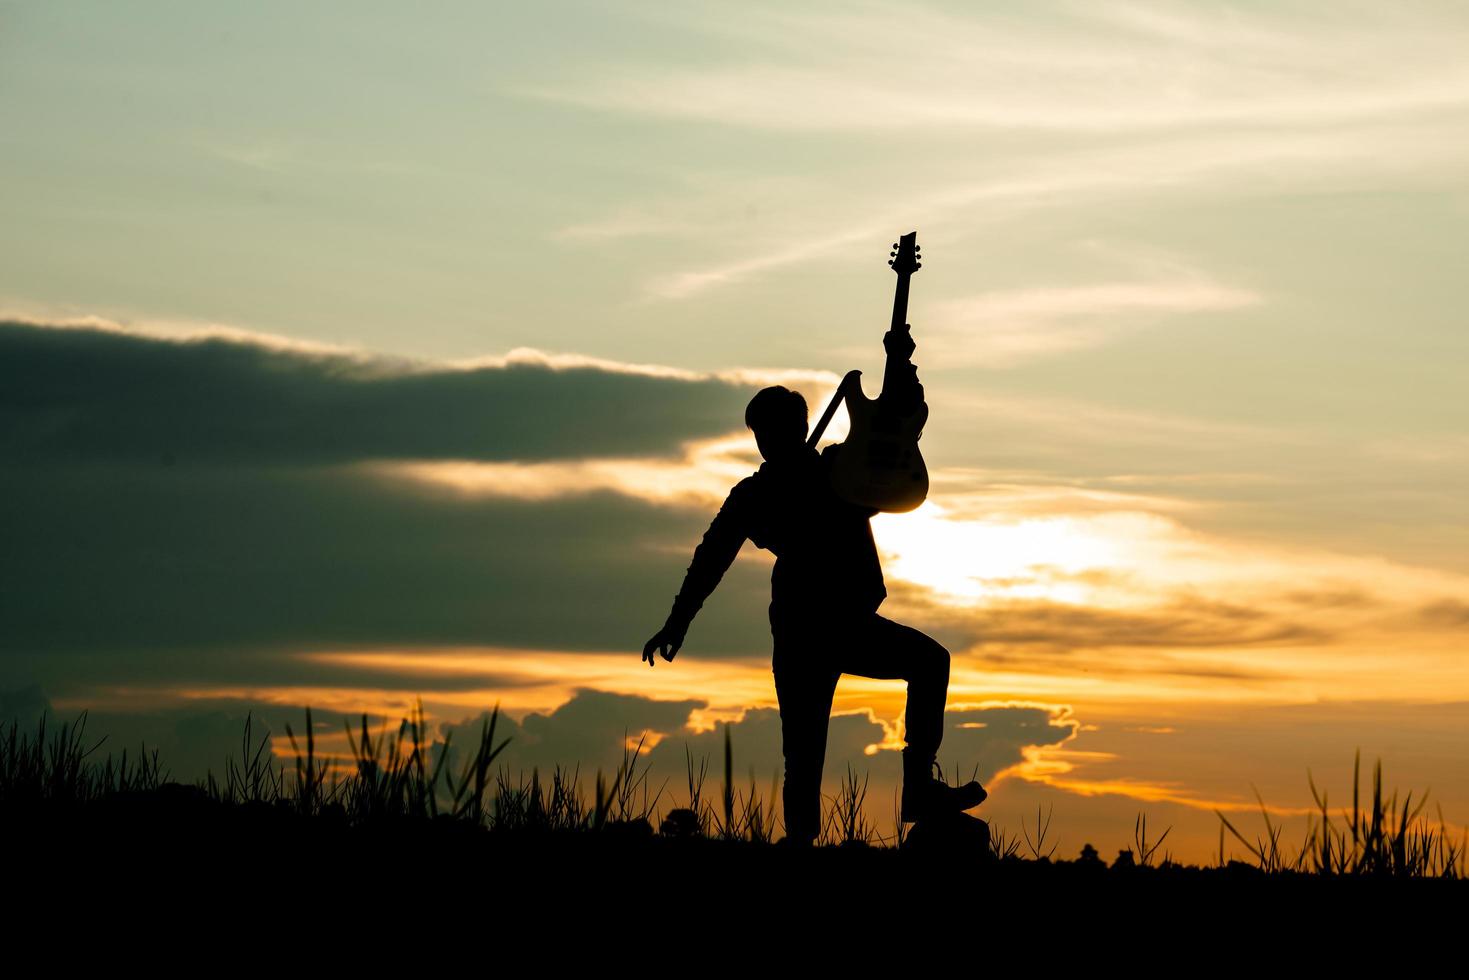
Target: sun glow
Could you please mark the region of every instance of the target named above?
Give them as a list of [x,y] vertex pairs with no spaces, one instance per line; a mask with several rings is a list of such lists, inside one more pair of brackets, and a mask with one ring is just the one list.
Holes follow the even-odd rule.
[[1124,520],[1099,521],[1066,516],[1007,519],[956,519],[946,508],[930,499],[912,513],[899,515],[880,514],[871,521],[889,575],[929,589],[948,600],[1041,599],[1077,604],[1097,601],[1106,570],[1120,563],[1126,545]]

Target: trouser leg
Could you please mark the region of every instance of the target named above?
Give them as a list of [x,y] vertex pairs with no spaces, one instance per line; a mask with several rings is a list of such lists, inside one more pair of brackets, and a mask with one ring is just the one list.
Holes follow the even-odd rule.
[[775,668],[775,679],[782,729],[782,744],[785,766],[783,793],[786,834],[793,842],[812,843],[819,834],[821,819],[821,785],[831,705],[838,675],[835,671],[808,663],[794,666],[778,661]]
[[907,680],[907,694],[904,721],[904,733],[909,756],[933,760],[942,741],[950,666],[950,652],[936,640],[921,631],[874,614],[871,618],[860,621],[838,652],[838,665],[843,673],[876,678]]

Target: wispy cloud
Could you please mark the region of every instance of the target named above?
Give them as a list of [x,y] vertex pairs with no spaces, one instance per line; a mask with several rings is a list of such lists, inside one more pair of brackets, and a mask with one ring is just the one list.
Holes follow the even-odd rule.
[[[1133,777],[1098,777],[1083,775],[1078,769],[1119,761],[1112,753],[1072,749],[1063,744],[1058,746],[1027,746],[1022,750],[1023,760],[998,774],[993,783],[997,785],[1008,779],[1020,779],[1041,784],[1081,796],[1113,795],[1148,803],[1171,803],[1197,809],[1259,812],[1258,802],[1244,799],[1212,799],[1203,797],[1184,779],[1154,782]],[[1310,807],[1284,807],[1272,805],[1267,808],[1270,813],[1278,815],[1300,815],[1313,812]]]
[[1192,9],[1136,3],[1028,5],[1026,18],[988,7],[962,17],[917,5],[872,4],[813,7],[745,6],[739,18],[703,19],[684,13],[668,15],[691,32],[734,43],[742,56],[693,64],[602,63],[520,87],[525,94],[600,108],[749,127],[800,130],[987,129],[1100,132],[1235,125],[1300,126],[1385,118],[1469,106],[1469,69],[1461,58],[1469,23],[1455,11],[1425,4],[1281,4],[1257,11]]
[[[903,229],[920,228],[925,242],[963,241],[982,227],[989,236],[1042,212],[1203,195],[1232,199],[1262,193],[1350,188],[1362,182],[1406,184],[1451,177],[1469,156],[1469,142],[1439,127],[1392,123],[1345,130],[1244,131],[1164,136],[1122,144],[1107,140],[1092,144],[1001,152],[976,176],[964,176],[938,166],[922,186],[906,186],[895,195],[886,184],[902,185],[904,161],[896,159],[883,168],[882,194],[874,194],[872,179],[853,184],[851,178],[817,177],[765,203],[780,216],[755,228],[747,221],[711,219],[701,227],[703,241],[716,241],[729,256],[651,275],[642,285],[646,298],[681,301],[715,288],[737,284],[782,268],[840,256],[856,257]],[[677,207],[709,209],[743,193],[737,187],[705,192],[717,196],[713,202],[681,193]],[[653,202],[646,206],[653,215],[673,204]],[[831,183],[842,184],[843,194],[831,195]],[[772,240],[797,244],[771,247]]]
[[[1184,449],[1201,441],[1241,448],[1247,445],[1304,445],[1322,440],[1323,436],[1303,428],[1245,423],[1172,413],[1142,411],[1076,399],[940,389],[933,397],[936,406],[956,418],[1003,420],[1014,424],[1028,439],[1051,438],[1066,433],[1074,442],[1106,447],[1143,445]],[[1233,478],[1272,482],[1286,478],[1280,474],[1240,473]],[[1188,479],[1189,474],[1173,474],[1147,478],[1173,481]],[[1126,474],[1106,477],[1127,482]]]
[[[646,298],[680,301],[794,265],[850,254],[914,225],[930,236],[964,238],[980,224],[992,235],[1015,219],[1038,212],[1209,190],[1231,195],[1455,178],[1468,155],[1469,69],[1460,55],[1469,35],[1469,18],[1440,5],[1290,3],[1248,11],[1128,3],[1027,5],[1023,15],[987,8],[960,15],[904,4],[745,8],[736,20],[661,9],[649,15],[663,26],[716,39],[715,54],[700,60],[582,63],[517,90],[525,94],[615,112],[741,127],[780,146],[795,133],[850,133],[852,152],[817,174],[750,166],[742,177],[673,170],[663,174],[664,198],[618,202],[614,210],[564,226],[556,238],[600,243],[631,236],[668,236],[716,246],[642,282]],[[1195,292],[1172,295],[1177,302],[1208,301]],[[798,244],[771,248],[770,239]]]
[[994,291],[940,302],[931,306],[929,319],[924,326],[924,346],[937,361],[946,365],[981,364],[993,367],[1009,367],[1038,357],[1099,346],[1113,339],[1159,321],[1180,322],[1189,315],[1242,309],[1260,304],[1264,298],[1255,291],[1219,283],[1202,272],[1172,262],[1170,267],[1154,268],[1131,280]]
[[21,305],[11,304],[0,308],[0,323],[24,325],[41,329],[101,332],[127,337],[174,341],[181,343],[214,340],[226,341],[273,352],[328,356],[354,360],[388,362],[393,360],[385,355],[343,345],[283,335],[217,322],[182,318],[156,317],[134,320],[83,313],[73,313],[50,308],[34,309]]
[[448,490],[469,498],[500,498],[540,501],[607,491],[661,505],[718,506],[733,485],[761,465],[753,438],[748,432],[686,443],[681,459],[638,458],[594,459],[542,463],[458,461],[371,462],[360,465],[363,473],[388,482],[409,482],[426,487]]
[[267,141],[228,143],[213,141],[200,141],[192,144],[193,148],[199,152],[241,167],[272,174],[284,174],[297,155],[296,151],[280,143]]
[[693,382],[719,381],[736,385],[782,384],[836,387],[837,375],[821,370],[790,368],[733,367],[701,371],[661,364],[628,361],[522,346],[502,353],[446,360],[395,356],[364,348],[299,338],[212,321],[162,317],[130,319],[49,310],[39,311],[21,306],[0,306],[0,323],[49,330],[101,333],[136,339],[161,340],[185,344],[221,340],[246,350],[323,357],[356,364],[371,373],[406,374],[532,367],[556,371],[592,370],[604,373]]

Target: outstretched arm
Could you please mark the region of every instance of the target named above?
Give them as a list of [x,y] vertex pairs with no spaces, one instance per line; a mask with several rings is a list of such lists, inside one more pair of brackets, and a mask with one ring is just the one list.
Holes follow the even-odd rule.
[[688,628],[699,609],[718,584],[740,550],[746,538],[745,505],[741,487],[737,486],[728,496],[695,550],[682,585],[664,626],[644,645],[643,659],[651,666],[655,663],[653,652],[657,652],[670,662],[680,648]]

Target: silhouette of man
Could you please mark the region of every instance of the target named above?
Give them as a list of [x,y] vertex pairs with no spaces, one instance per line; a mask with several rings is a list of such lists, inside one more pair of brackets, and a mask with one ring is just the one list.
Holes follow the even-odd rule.
[[[769,618],[773,642],[772,665],[780,712],[785,770],[783,793],[787,842],[796,845],[812,844],[820,831],[822,774],[833,695],[841,673],[908,681],[900,817],[906,823],[978,806],[987,795],[978,782],[951,788],[931,773],[942,736],[951,655],[944,646],[922,632],[879,615],[877,610],[887,594],[869,520],[878,511],[851,503],[838,496],[830,481],[831,466],[845,444],[830,445],[819,453],[807,445],[808,412],[801,394],[776,385],[759,391],[747,405],[745,416],[765,463],[731,490],[697,547],[666,623],[645,645],[642,658],[652,667],[656,650],[670,663],[680,648],[691,621],[748,539],[775,554]],[[910,411],[922,403],[922,387],[909,358],[915,346],[908,332],[884,335],[887,363],[880,407]]]

